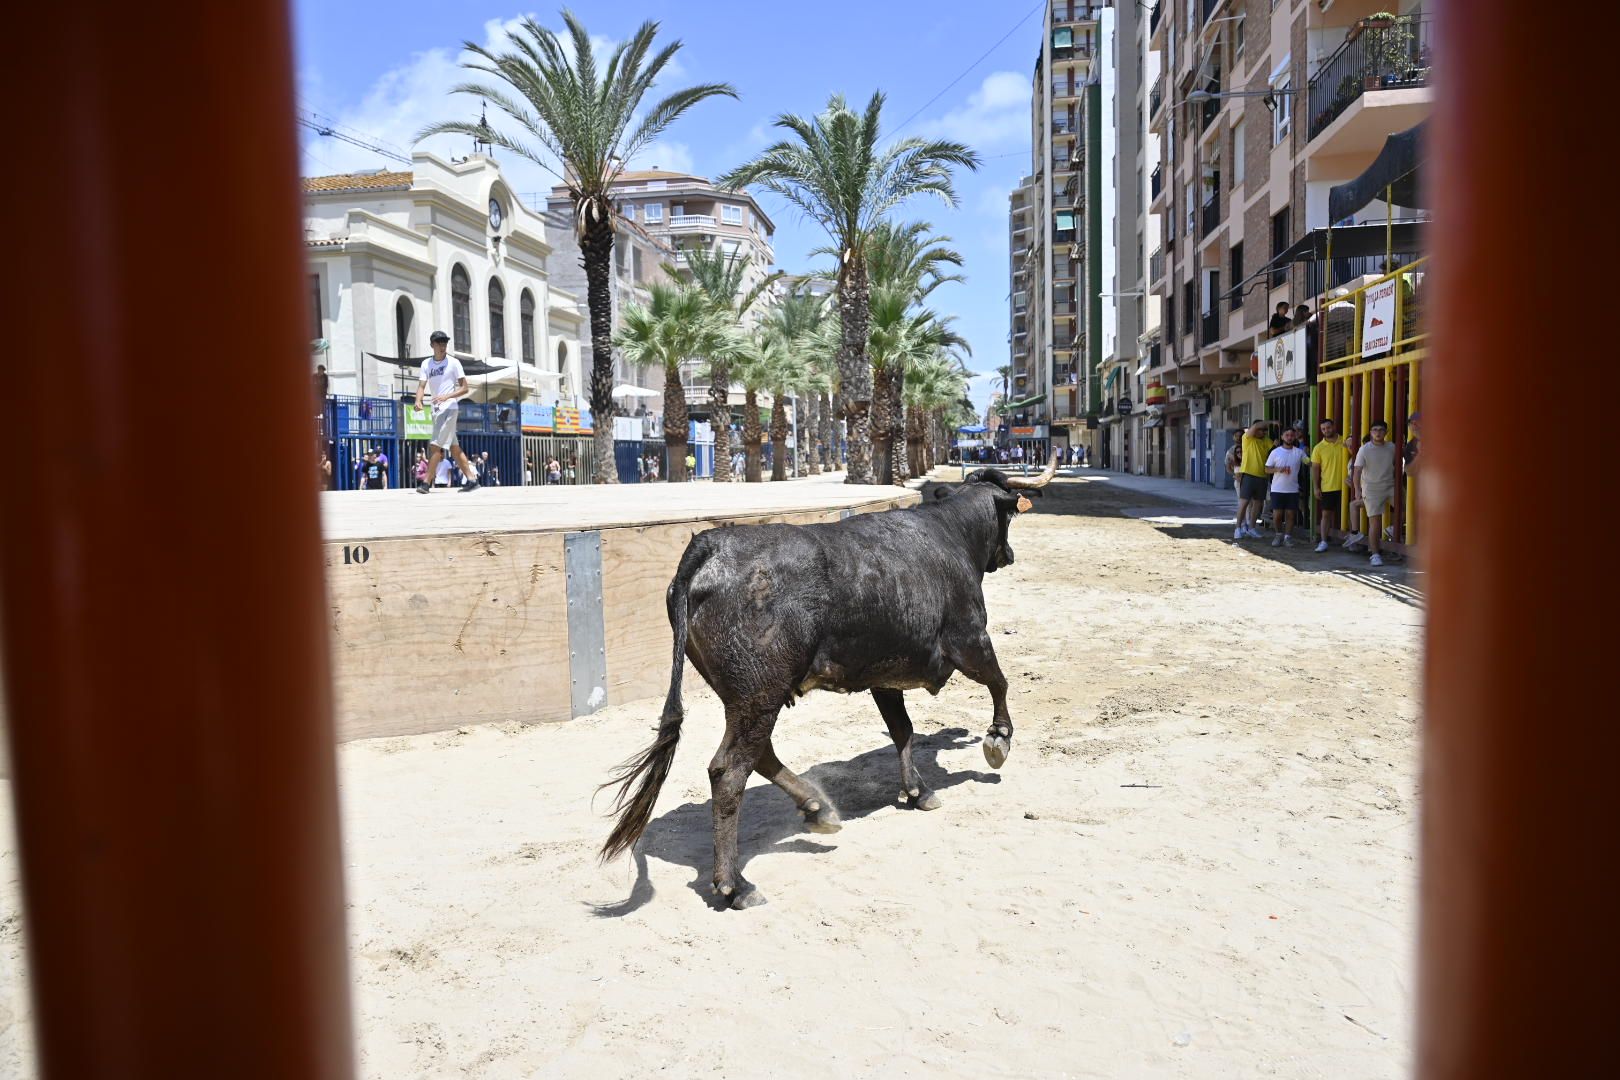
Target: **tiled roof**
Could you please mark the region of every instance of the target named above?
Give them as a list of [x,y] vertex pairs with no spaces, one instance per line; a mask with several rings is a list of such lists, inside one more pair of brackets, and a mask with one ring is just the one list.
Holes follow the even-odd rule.
[[302,178],[303,190],[307,193],[323,193],[357,191],[408,190],[413,182],[413,173],[408,171],[380,171],[371,173],[344,174]]
[[670,171],[658,170],[643,170],[639,171],[627,171],[620,173],[615,182],[632,182],[649,180],[688,179],[701,181],[705,179],[694,175]]

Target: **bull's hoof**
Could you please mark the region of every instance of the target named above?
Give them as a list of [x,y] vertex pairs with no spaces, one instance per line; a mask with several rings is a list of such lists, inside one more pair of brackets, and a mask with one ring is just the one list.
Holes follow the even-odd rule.
[[835,833],[841,830],[842,822],[837,810],[829,803],[822,801],[812,801],[803,808],[803,814],[806,826],[811,832],[823,834]]
[[767,902],[765,897],[757,888],[750,884],[743,884],[730,898],[729,907],[733,910],[743,910],[762,905]]
[[936,793],[926,788],[920,788],[917,793],[903,792],[901,801],[907,808],[929,811],[937,809],[942,805],[942,801]]
[[999,769],[1005,762],[1011,750],[1011,741],[1009,737],[997,734],[986,735],[983,744],[983,750],[986,761],[994,769]]

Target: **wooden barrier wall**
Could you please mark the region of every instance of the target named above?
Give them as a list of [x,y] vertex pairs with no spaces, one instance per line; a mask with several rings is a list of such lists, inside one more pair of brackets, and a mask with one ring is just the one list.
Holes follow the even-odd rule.
[[772,523],[810,524],[917,502],[916,492],[898,492],[890,498],[857,506],[600,529],[600,628],[605,679],[595,705],[577,708],[571,684],[580,662],[571,649],[565,547],[569,536],[591,536],[562,529],[328,542],[325,546],[338,740],[438,732],[478,723],[560,721],[605,706],[661,696],[667,690],[672,640],[663,596],[686,547],[696,533],[715,526]]

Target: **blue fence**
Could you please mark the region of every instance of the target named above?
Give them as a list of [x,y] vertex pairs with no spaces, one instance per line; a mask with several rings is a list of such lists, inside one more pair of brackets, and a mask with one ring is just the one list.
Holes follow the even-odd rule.
[[[338,397],[329,397],[323,423],[326,449],[332,461],[332,486],[340,491],[361,488],[365,452],[374,449],[386,458],[389,488],[414,485],[417,459],[429,451],[428,439],[405,438],[405,401],[383,398]],[[476,462],[488,453],[487,481],[507,486],[521,486],[524,474],[519,419],[517,405],[462,402],[457,425],[457,440],[464,452]]]

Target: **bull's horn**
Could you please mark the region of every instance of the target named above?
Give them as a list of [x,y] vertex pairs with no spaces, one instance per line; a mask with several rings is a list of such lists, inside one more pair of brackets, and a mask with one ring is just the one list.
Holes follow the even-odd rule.
[[1007,483],[1010,488],[1019,489],[1040,489],[1047,485],[1054,477],[1060,456],[1059,452],[1054,452],[1050,462],[1042,474],[1034,478],[1007,477]]

